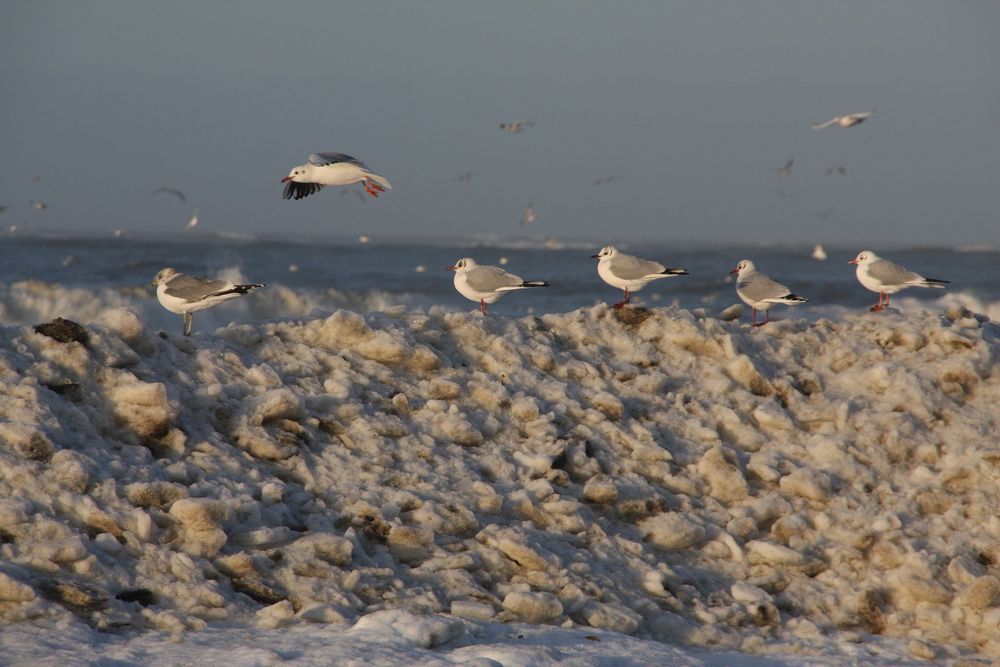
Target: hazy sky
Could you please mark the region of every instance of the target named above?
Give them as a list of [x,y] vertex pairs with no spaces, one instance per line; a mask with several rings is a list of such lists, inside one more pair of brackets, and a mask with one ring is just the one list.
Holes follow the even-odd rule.
[[[961,0],[711,2],[480,2],[96,1],[4,0],[0,5],[0,206],[0,226],[24,224],[93,231],[120,228],[145,232],[179,231],[197,206],[204,229],[267,234],[403,234],[419,237],[528,234],[613,241],[617,239],[938,243],[1000,242],[1000,2]],[[369,203],[330,189],[298,202],[282,200],[280,179],[315,150],[354,154],[393,182],[394,190]],[[810,123],[876,107],[876,116],[855,128],[810,129]],[[499,130],[499,123],[524,117],[536,125],[515,136]],[[534,202],[537,219],[529,229],[517,226],[527,202]],[[184,190],[189,204],[152,191],[160,185]],[[795,160],[790,176],[776,171],[789,157]],[[622,180],[595,187],[594,180],[608,175]],[[846,175],[825,175],[835,164],[846,167]],[[29,206],[33,198],[49,204],[43,212]],[[452,182],[470,170],[471,182]]]

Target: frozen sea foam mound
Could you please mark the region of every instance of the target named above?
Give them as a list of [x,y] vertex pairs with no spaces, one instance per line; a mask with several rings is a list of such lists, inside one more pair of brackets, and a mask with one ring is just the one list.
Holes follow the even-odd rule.
[[270,628],[303,623],[352,624],[375,612],[395,609],[439,619],[445,642],[462,622],[511,622],[589,627],[675,642],[748,651],[808,654],[833,642],[858,644],[877,634],[905,641],[912,658],[1000,658],[1000,381],[997,325],[958,307],[944,314],[866,314],[833,321],[780,320],[758,330],[677,309],[615,311],[602,307],[516,320],[442,311],[354,314],[226,327],[188,337],[150,330],[128,309],[111,310],[84,328],[54,338],[29,326],[0,328],[0,617],[6,623],[80,618],[96,629],[149,628],[177,632],[223,622]]

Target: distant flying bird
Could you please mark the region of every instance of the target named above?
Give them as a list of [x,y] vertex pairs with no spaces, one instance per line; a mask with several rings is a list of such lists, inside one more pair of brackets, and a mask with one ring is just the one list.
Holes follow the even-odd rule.
[[523,212],[520,224],[522,226],[533,223],[535,220],[535,214],[533,206],[533,203],[529,203]]
[[473,175],[473,171],[468,171],[453,178],[451,182],[470,182]]
[[872,111],[855,113],[839,116],[822,123],[815,123],[810,126],[814,129],[822,129],[833,125],[848,128],[863,122],[876,112],[874,109]]
[[499,127],[503,130],[509,133],[518,133],[523,131],[527,127],[535,126],[533,122],[522,119],[518,119],[510,122],[500,123]]
[[469,300],[478,301],[480,305],[480,311],[483,315],[487,314],[487,304],[492,304],[509,292],[524,289],[538,287],[549,287],[548,283],[544,281],[525,281],[521,278],[495,266],[479,265],[471,258],[462,258],[453,265],[445,267],[449,270],[455,271],[454,284],[457,291]]
[[785,176],[790,174],[794,159],[790,158],[785,164],[777,169],[777,173],[780,175]]
[[292,198],[297,200],[315,193],[327,186],[341,186],[361,183],[368,194],[377,198],[379,194],[393,188],[386,178],[372,171],[361,161],[353,157],[339,153],[315,153],[310,155],[307,164],[294,167],[288,175],[282,179],[281,183],[287,183],[283,195],[284,200]]
[[208,280],[179,273],[174,268],[164,268],[153,278],[152,285],[157,287],[157,297],[162,306],[169,311],[181,315],[184,323],[183,335],[190,336],[193,322],[193,313],[244,295],[267,284],[236,284],[223,280]]
[[[809,301],[809,299],[793,294],[787,287],[758,271],[751,260],[745,259],[740,261],[730,274],[737,274],[736,285],[737,296],[752,308],[752,327],[761,326],[769,322],[769,309],[776,304],[796,305]],[[756,321],[756,314],[757,310],[764,310],[766,319],[759,325]]]
[[607,283],[624,291],[624,297],[622,301],[614,304],[614,308],[619,309],[629,303],[630,293],[641,289],[650,282],[654,280],[682,275],[688,275],[688,270],[668,268],[658,262],[638,258],[621,252],[611,245],[607,245],[591,258],[600,260],[598,264],[598,274]]
[[794,198],[795,192],[788,193],[780,190],[775,190],[776,194],[781,198],[787,202],[791,202]]
[[890,306],[890,295],[908,287],[944,288],[950,281],[924,277],[888,260],[882,258],[871,251],[866,250],[861,252],[853,259],[848,262],[857,265],[856,276],[859,282],[867,289],[879,293],[879,302],[869,310],[877,312]]
[[822,220],[826,220],[834,212],[834,208],[830,208],[825,211],[813,213],[814,216]]
[[828,168],[825,173],[827,176],[835,174],[842,175],[846,175],[846,168],[841,165],[833,165]]
[[31,205],[36,209],[40,210],[44,210],[47,208],[47,204],[43,201],[39,200],[32,200]]
[[199,221],[198,213],[200,209],[196,209],[186,225],[186,229],[189,230],[194,228],[198,225]]
[[621,177],[612,175],[598,178],[593,182],[593,186],[598,186],[606,184],[617,181],[623,180]]
[[818,261],[825,261],[827,258],[827,254],[825,250],[821,244],[817,243],[814,247],[811,256],[814,259]]
[[164,187],[160,187],[153,191],[152,194],[154,196],[159,193],[164,193],[173,195],[179,198],[182,202],[186,203],[187,201],[186,197],[183,192],[177,189]]

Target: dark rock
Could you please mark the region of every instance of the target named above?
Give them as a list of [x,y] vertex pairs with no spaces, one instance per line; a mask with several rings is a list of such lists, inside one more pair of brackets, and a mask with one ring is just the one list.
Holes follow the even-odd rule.
[[33,328],[36,332],[49,337],[61,343],[78,342],[85,345],[89,337],[87,330],[78,323],[60,317],[46,323],[37,325]]

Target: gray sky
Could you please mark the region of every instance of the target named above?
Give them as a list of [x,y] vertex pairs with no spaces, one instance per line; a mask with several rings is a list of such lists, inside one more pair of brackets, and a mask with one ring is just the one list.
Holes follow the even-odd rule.
[[[191,2],[4,0],[0,7],[0,205],[8,206],[0,226],[18,223],[93,231],[118,228],[159,233],[181,229],[196,206],[205,229],[272,234],[402,234],[419,237],[527,234],[605,240],[787,241],[937,243],[1000,243],[1000,3],[991,1],[683,2],[285,2]],[[394,190],[368,204],[330,189],[298,202],[282,200],[280,178],[314,151],[349,152],[392,181]],[[876,116],[855,128],[810,129],[810,123],[876,107]],[[504,134],[497,124],[522,117],[537,124],[519,135]],[[527,231],[517,226],[527,202],[534,202],[537,220]],[[160,185],[182,189],[189,203],[150,193]],[[795,160],[790,176],[775,172],[790,157]],[[594,188],[594,179],[615,175],[623,179]],[[846,175],[824,175],[834,164],[846,167]],[[468,170],[474,172],[469,184],[451,181]],[[43,212],[30,207],[32,198],[49,204]]]

